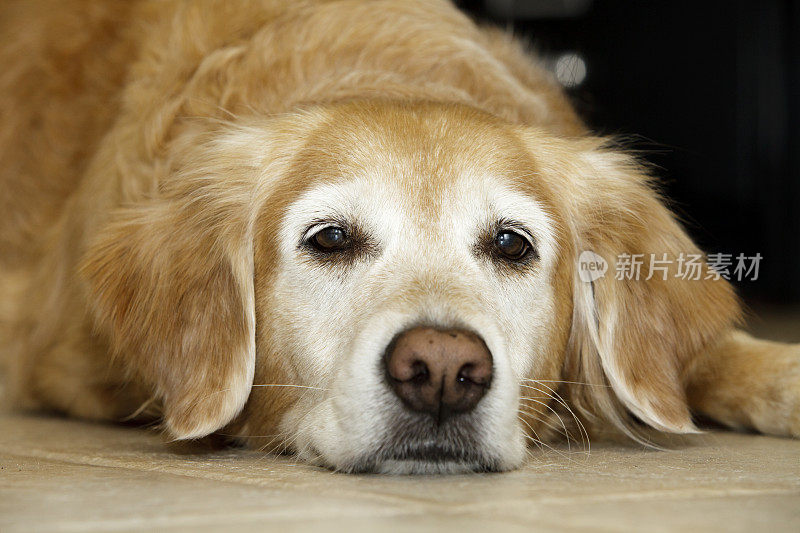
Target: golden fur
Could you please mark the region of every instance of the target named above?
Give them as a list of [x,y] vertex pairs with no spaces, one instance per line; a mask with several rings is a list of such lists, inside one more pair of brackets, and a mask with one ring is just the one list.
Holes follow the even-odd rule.
[[[551,326],[534,339],[545,353],[528,367],[540,388],[554,382],[546,404],[571,410],[593,430],[612,428],[637,438],[637,419],[666,432],[694,432],[691,413],[700,412],[730,426],[800,437],[800,348],[757,341],[733,329],[740,315],[736,296],[724,280],[617,281],[610,275],[590,285],[577,281],[576,260],[582,249],[610,258],[625,252],[676,256],[698,251],[657,196],[643,167],[587,131],[558,87],[521,45],[500,31],[478,27],[444,1],[146,1],[115,3],[72,0],[41,2],[23,0],[0,7],[0,119],[0,284],[4,292],[0,332],[11,397],[21,406],[52,409],[93,420],[160,419],[174,438],[198,438],[220,430],[260,447],[268,443],[251,436],[284,434],[283,418],[305,394],[303,388],[259,386],[288,383],[315,388],[309,369],[293,357],[292,326],[275,312],[287,299],[274,288],[286,262],[279,255],[281,224],[296,198],[335,176],[358,176],[384,164],[387,152],[412,176],[398,185],[422,221],[435,216],[439,191],[478,160],[521,194],[537,199],[556,228],[556,262],[548,285],[555,294]],[[476,307],[473,294],[432,274],[419,276],[386,299],[386,307],[410,305],[443,288],[454,306]],[[523,382],[520,412],[527,431],[537,438],[559,431],[548,406],[526,396]]]

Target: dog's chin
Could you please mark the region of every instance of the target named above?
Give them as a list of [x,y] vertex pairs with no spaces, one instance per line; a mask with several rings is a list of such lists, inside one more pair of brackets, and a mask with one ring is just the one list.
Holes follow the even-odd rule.
[[334,470],[347,473],[360,474],[416,475],[466,474],[475,473],[499,472],[507,470],[498,466],[499,462],[494,460],[474,461],[451,460],[442,458],[433,460],[421,459],[385,459],[366,458],[344,465],[329,467]]
[[324,454],[318,454],[317,464],[340,472],[360,474],[421,475],[430,474],[457,474],[499,472],[508,470],[500,460],[479,452],[447,449],[435,444],[415,446],[400,446],[393,448],[384,448],[378,452],[364,455],[341,464],[335,464],[325,461]]
[[446,460],[440,461],[410,460],[384,460],[374,465],[374,468],[370,472],[382,474],[405,475],[416,475],[463,474],[485,472],[498,472],[502,470],[496,467],[496,462],[492,461],[482,462],[473,462],[451,461]]

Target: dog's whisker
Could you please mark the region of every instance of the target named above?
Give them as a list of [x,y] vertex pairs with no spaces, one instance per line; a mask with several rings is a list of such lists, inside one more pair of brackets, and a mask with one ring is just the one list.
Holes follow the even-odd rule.
[[[278,455],[278,450],[282,447],[281,453],[287,453],[288,448],[298,439],[299,434],[292,435],[284,431],[275,434],[262,436],[255,435],[251,436],[247,435],[240,435],[241,438],[267,438],[272,437],[269,442],[261,445],[256,450],[264,454],[264,459]],[[329,390],[318,387],[304,386],[297,386],[286,384],[259,384],[255,386],[276,387],[286,386],[296,388],[304,389],[303,395],[299,397],[296,401],[302,401],[315,390]],[[315,407],[323,404],[317,404],[300,418],[299,424],[312,412]]]
[[[560,450],[548,444],[540,439],[538,439],[529,435],[525,435],[526,440],[538,447],[542,453],[551,452],[568,461],[576,464],[580,464],[573,458],[576,452],[573,452]],[[584,458],[588,458],[588,455],[581,453]]]
[[[563,452],[554,448],[536,436],[537,437],[532,437],[529,435],[525,435],[526,439],[538,446],[542,452],[544,452],[544,447],[570,462],[576,462],[571,457]],[[522,420],[526,425],[530,426],[526,421]],[[536,432],[531,428],[535,436]]]
[[[278,448],[282,447],[282,453],[288,453],[291,447],[296,443],[300,436],[300,432],[295,432],[287,441],[286,437],[282,442],[278,442],[267,454],[275,454]],[[314,412],[319,409],[325,404],[322,403],[316,403],[309,408],[300,418],[297,423],[298,426],[302,425],[307,418]],[[305,449],[303,450],[295,451],[291,452],[296,456],[300,456]],[[290,436],[284,433],[283,436],[287,437]],[[308,448],[308,443],[303,448]],[[313,387],[309,389],[317,389]]]
[[528,427],[533,434],[534,434],[535,438],[530,435],[525,435],[526,439],[527,439],[538,447],[542,451],[544,451],[544,447],[545,443],[539,438],[537,433],[527,421],[523,418],[518,416],[519,420]]
[[567,439],[573,438],[570,432],[565,433],[561,428],[551,422],[547,418],[547,413],[538,409],[530,405],[520,406],[519,411],[525,414],[527,414],[534,418],[540,423],[559,434],[564,436]]
[[577,381],[561,380],[543,380],[528,378],[524,378],[520,381],[528,382],[545,383],[573,384],[578,385],[600,387],[611,388],[611,385],[605,384],[582,382]]
[[331,389],[321,387],[313,386],[302,385],[286,384],[255,384],[251,387],[278,387],[295,388],[315,390],[322,391],[328,391]]
[[261,435],[237,434],[232,434],[217,432],[216,435],[237,438],[267,438],[274,437],[279,434]]
[[[576,422],[579,427],[579,431],[583,432],[582,439],[585,435],[587,449],[590,451],[591,448],[590,437],[588,432],[584,425],[577,415],[571,408],[563,397],[554,389],[544,383],[539,383],[551,392],[556,401],[560,403],[570,414]],[[543,393],[545,391],[539,391]]]
[[576,443],[578,442],[569,431],[566,432],[555,424],[548,421],[545,413],[544,412],[529,408],[525,409],[519,409],[521,414],[529,416],[557,434],[561,436],[568,447],[568,451],[572,452],[570,442],[574,440]]
[[[545,394],[548,398],[553,400],[560,404],[573,418],[578,426],[581,433],[581,437],[587,440],[589,439],[588,432],[582,422],[561,395],[552,388],[541,382],[541,387],[547,387],[547,391],[538,387],[535,387],[531,385],[520,385],[523,387]],[[534,381],[533,379],[528,381]],[[588,445],[588,442],[584,443]]]
[[548,398],[565,408],[575,421],[581,438],[582,445],[588,450],[590,450],[590,443],[588,433],[580,420],[561,397],[551,389],[552,394],[538,388],[530,386],[525,386],[526,388],[530,388],[548,396]]
[[[563,420],[554,408],[548,404],[537,399],[524,396],[520,398],[523,400],[532,401],[543,406],[552,411],[555,416],[559,419],[566,435],[568,432],[566,425]],[[571,452],[570,440],[571,439],[567,438],[567,444]]]
[[[522,417],[518,415],[518,419],[529,428],[534,435],[533,437],[529,435],[525,435],[526,438],[539,447],[541,451],[544,451],[544,447],[545,447],[558,454],[563,456],[563,453],[557,450],[545,442],[533,428],[528,421],[527,421]],[[531,417],[537,420],[537,421],[542,422],[542,420],[537,417]]]

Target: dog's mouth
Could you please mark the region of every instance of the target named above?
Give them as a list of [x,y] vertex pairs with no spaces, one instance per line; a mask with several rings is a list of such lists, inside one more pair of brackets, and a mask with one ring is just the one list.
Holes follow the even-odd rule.
[[480,454],[476,453],[472,450],[465,449],[461,449],[435,442],[430,442],[417,445],[409,445],[405,444],[397,447],[385,453],[383,459],[387,460],[410,461],[437,462],[472,462],[480,460]]
[[352,462],[348,471],[355,473],[424,474],[487,472],[501,471],[500,461],[485,451],[478,440],[473,417],[468,415],[458,416],[444,424],[439,424],[428,417],[417,417],[407,412],[397,417],[395,426],[376,450],[365,454]]
[[417,445],[404,444],[393,448],[386,448],[375,454],[365,456],[353,462],[347,471],[351,473],[412,474],[452,474],[465,473],[496,472],[500,471],[499,461],[490,457],[478,450],[452,447],[438,443],[426,443]]
[[474,472],[494,472],[499,470],[498,462],[475,448],[456,447],[436,442],[430,442],[417,445],[402,445],[393,450],[388,450],[376,464],[376,471],[403,473],[451,473]]

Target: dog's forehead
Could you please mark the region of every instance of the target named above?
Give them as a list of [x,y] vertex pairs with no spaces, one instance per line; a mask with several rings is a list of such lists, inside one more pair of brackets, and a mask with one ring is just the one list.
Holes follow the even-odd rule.
[[463,207],[520,205],[539,196],[536,187],[530,187],[534,170],[530,156],[512,132],[492,119],[464,106],[445,106],[433,104],[397,105],[347,106],[333,110],[311,136],[297,161],[307,187],[303,187],[305,202],[328,206],[337,204],[342,207],[377,203],[385,209],[391,207],[411,212],[419,223],[435,221],[444,213],[451,214]]
[[322,181],[306,190],[294,204],[292,211],[300,216],[298,222],[329,219],[344,220],[356,218],[356,222],[372,222],[377,223],[402,220],[408,227],[427,228],[459,222],[476,223],[506,219],[525,222],[547,210],[542,203],[526,191],[514,187],[503,175],[481,169],[455,174],[446,180],[437,180],[437,176],[416,175],[401,177],[395,172],[388,175],[377,168],[337,180]]

